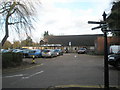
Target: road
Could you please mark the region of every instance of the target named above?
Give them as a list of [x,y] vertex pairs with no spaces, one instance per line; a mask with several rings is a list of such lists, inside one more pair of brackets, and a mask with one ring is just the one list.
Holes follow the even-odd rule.
[[[9,73],[3,74],[2,78],[3,82],[3,88],[46,88],[50,86],[67,86],[71,85],[88,86],[95,87],[99,86],[100,87],[104,85],[104,72],[103,57],[101,56],[96,56],[81,54],[71,54],[67,53],[69,54],[65,54],[62,56],[60,56],[52,58],[40,58],[36,59],[37,64],[35,66],[27,68],[23,70],[20,70]],[[110,85],[113,86],[118,86],[118,81],[119,71],[110,66]]]

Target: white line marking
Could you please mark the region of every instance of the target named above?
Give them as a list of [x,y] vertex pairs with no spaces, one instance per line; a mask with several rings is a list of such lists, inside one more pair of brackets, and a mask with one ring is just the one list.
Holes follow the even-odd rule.
[[66,55],[72,55],[70,54],[63,54]]
[[34,68],[39,66],[43,66],[45,64],[42,63],[31,67],[29,67],[22,70]]
[[76,58],[78,56],[75,55],[74,57]]
[[44,72],[45,71],[41,71],[39,72],[38,72],[27,77],[22,77],[22,79],[27,79],[36,75]]
[[40,66],[44,65],[42,62],[41,65],[38,66]]
[[6,76],[2,78],[7,78],[18,77],[22,77],[24,75],[22,74],[18,74],[18,75]]

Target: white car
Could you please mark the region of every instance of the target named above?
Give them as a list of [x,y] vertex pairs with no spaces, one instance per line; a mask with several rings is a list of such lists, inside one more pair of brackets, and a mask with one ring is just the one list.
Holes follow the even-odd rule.
[[81,54],[84,53],[82,54],[86,53],[86,50],[88,49],[84,48],[80,48],[77,53],[80,54]]

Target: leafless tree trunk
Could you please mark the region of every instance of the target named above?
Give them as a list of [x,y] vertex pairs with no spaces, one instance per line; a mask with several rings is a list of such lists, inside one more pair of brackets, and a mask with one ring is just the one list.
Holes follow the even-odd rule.
[[22,32],[22,29],[26,34],[27,36],[29,31],[30,33],[31,31],[31,27],[33,30],[32,20],[34,20],[34,16],[35,10],[33,3],[29,2],[30,1],[25,1],[25,2],[17,0],[9,1],[3,0],[3,2],[0,2],[0,13],[4,18],[5,30],[4,28],[5,35],[3,39],[2,40],[1,45],[3,46],[5,42],[9,36],[9,26],[13,27],[11,28],[13,29],[18,33]]
[[8,25],[8,17],[9,19],[8,15],[7,15],[5,23],[5,35],[3,39],[2,40],[2,47],[9,36]]

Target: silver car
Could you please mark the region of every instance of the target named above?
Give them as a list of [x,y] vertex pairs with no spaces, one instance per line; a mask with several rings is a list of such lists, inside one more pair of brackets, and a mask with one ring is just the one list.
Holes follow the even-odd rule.
[[51,49],[46,49],[42,51],[42,57],[53,57],[57,56],[57,53],[53,52],[55,51]]
[[83,54],[86,53],[87,49],[85,48],[80,48],[77,53],[79,54]]

